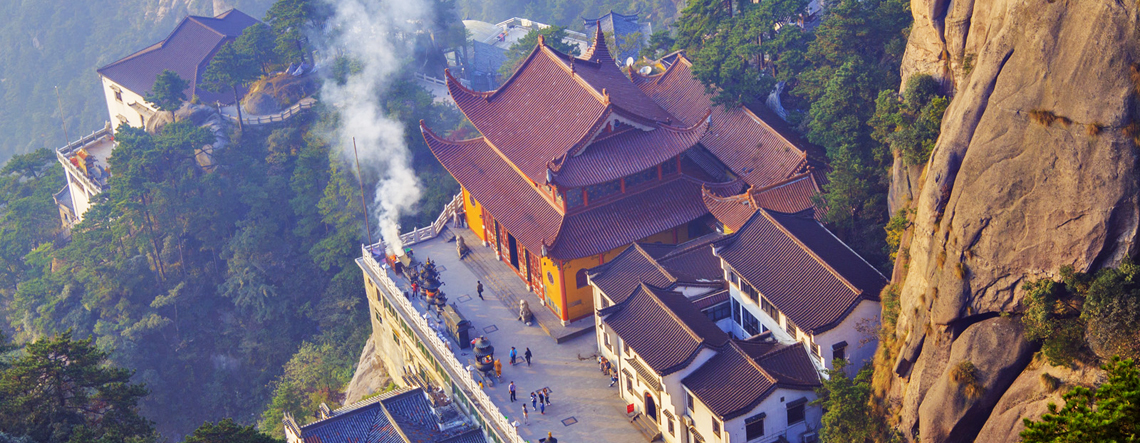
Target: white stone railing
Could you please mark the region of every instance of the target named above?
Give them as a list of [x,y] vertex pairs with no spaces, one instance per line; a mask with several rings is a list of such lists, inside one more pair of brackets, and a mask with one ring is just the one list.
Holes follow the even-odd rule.
[[[414,229],[410,232],[400,235],[401,243],[406,246],[431,239],[437,236],[447,224],[452,217],[463,205],[462,192],[455,195],[451,201],[446,205],[437,218],[431,225],[421,228]],[[383,246],[378,241],[374,246],[378,247]]]
[[[262,116],[246,117],[243,116],[243,122],[247,125],[258,125],[282,122],[287,120],[295,115],[312,108],[317,102],[315,98],[310,97],[306,97],[285,110],[275,114]],[[230,120],[237,121],[237,116],[226,114]]]
[[507,443],[526,443],[519,435],[515,427],[482,389],[466,368],[453,354],[450,345],[439,337],[410,301],[403,296],[403,292],[388,274],[386,267],[382,267],[372,256],[368,247],[362,247],[363,263],[378,277],[377,282],[387,297],[402,309],[404,313],[403,317],[418,330],[421,341],[427,344],[440,362],[450,370],[452,379],[457,381],[475,405],[474,409],[486,423],[493,423],[499,436]]

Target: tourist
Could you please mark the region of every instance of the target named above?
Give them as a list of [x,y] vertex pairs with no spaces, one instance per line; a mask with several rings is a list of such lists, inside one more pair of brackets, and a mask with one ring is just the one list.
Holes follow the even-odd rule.
[[418,286],[416,282],[412,282],[411,286],[412,292],[412,296],[413,298],[418,296]]
[[551,403],[551,391],[549,387],[543,388],[543,390],[545,396],[545,403],[548,405],[552,404]]
[[522,406],[524,418],[524,424],[529,424],[529,417],[527,408],[525,404],[525,402]]
[[531,362],[532,354],[531,350],[527,347],[524,354],[524,357],[527,363],[528,367],[530,366]]
[[539,405],[540,409],[540,413],[543,415],[545,415],[545,408],[546,404],[544,403],[540,403]]
[[494,362],[494,367],[496,374],[497,377],[501,377],[501,373],[502,369],[501,361],[499,359],[495,359]]
[[512,366],[516,364],[517,352],[516,348],[515,347],[511,347],[509,354],[510,359],[510,363]]
[[477,281],[477,291],[478,295],[481,300],[485,300],[482,294],[483,294],[483,286],[481,282],[482,281]]
[[613,387],[618,380],[618,378],[616,372],[611,372],[610,378],[611,376],[611,382],[609,386],[609,387]]
[[512,380],[509,385],[510,401],[515,403],[516,399],[516,389],[515,385]]
[[537,397],[536,393],[532,391],[530,394],[530,396],[532,403],[532,408],[537,408]]
[[552,436],[552,432],[548,432],[548,436],[545,438],[539,439],[539,443],[557,443],[558,441],[557,439]]
[[539,390],[538,393],[538,398],[539,404],[545,404],[545,400],[544,393],[542,390]]

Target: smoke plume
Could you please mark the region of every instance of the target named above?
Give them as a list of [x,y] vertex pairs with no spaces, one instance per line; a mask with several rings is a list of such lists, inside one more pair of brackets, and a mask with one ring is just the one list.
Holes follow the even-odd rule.
[[352,160],[352,140],[354,136],[359,152],[361,167],[376,171],[380,175],[371,209],[379,221],[377,229],[389,252],[402,250],[398,222],[400,215],[409,211],[422,195],[416,175],[410,165],[410,151],[406,145],[404,128],[401,122],[386,117],[381,103],[382,93],[401,68],[404,57],[408,54],[415,29],[428,15],[430,5],[427,0],[333,0],[335,12],[328,24],[332,48],[356,64],[344,84],[326,80],[321,96],[338,111],[340,118],[334,139],[347,160]]

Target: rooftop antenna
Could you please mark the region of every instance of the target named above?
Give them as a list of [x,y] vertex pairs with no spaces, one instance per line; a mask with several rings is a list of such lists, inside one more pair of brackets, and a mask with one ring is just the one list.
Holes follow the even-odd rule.
[[59,107],[61,122],[62,129],[65,136],[65,147],[70,144],[70,140],[69,136],[67,132],[66,123],[64,116],[62,105],[62,101],[58,90],[58,86],[55,86],[55,93],[57,97],[57,102]]
[[370,230],[369,216],[368,214],[363,186],[363,178],[360,167],[359,162],[358,152],[356,144],[355,137],[352,137],[354,152],[355,163],[358,175],[358,179],[360,187],[363,212],[366,225],[366,230],[368,242],[368,247],[370,254],[372,251],[372,242]]

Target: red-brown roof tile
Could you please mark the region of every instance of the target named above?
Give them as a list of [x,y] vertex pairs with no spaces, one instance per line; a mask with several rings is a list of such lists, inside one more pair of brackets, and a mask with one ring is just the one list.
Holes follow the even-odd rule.
[[421,129],[429,147],[445,168],[520,242],[531,251],[540,251],[543,244],[554,240],[562,220],[562,214],[537,191],[487,144],[483,137],[462,141],[447,141],[436,136],[421,123]]
[[[470,91],[446,72],[449,91],[459,108],[496,149],[535,183],[545,183],[547,166],[557,158],[573,151],[577,153],[602,127],[611,114],[615,114],[655,130],[674,120],[672,116],[631,82],[611,61],[585,60],[564,54],[540,43],[515,72],[498,90],[487,92]],[[642,142],[629,133],[629,142],[641,149],[658,149],[653,138]]]
[[878,293],[886,283],[886,279],[876,270],[855,254],[814,219],[760,209],[737,232],[714,244],[716,254],[722,258],[748,283],[754,287],[803,330],[818,334],[835,326],[862,300],[877,300]]
[[565,187],[579,187],[602,183],[630,175],[653,167],[680,154],[695,145],[707,130],[707,119],[685,128],[681,128],[664,125],[650,131],[645,131],[635,128],[630,128],[600,137],[591,143],[578,155],[567,154],[554,161],[554,182]]
[[[754,187],[741,194],[730,196],[719,195],[706,189],[702,196],[707,208],[721,223],[733,230],[739,230],[759,207],[783,213],[796,213],[815,208],[814,197],[822,192],[817,181],[817,173],[805,172],[783,181],[764,187]],[[824,213],[820,210],[812,211],[818,217]]]
[[740,183],[711,184],[680,174],[669,177],[655,185],[632,193],[616,195],[610,202],[587,206],[584,210],[565,215],[523,178],[483,137],[462,141],[448,141],[437,136],[421,124],[421,130],[430,149],[445,168],[510,232],[527,248],[537,252],[545,250],[550,257],[565,260],[590,256],[622,246],[696,219],[707,213],[700,196],[702,186],[719,189],[724,188],[721,192],[739,192]]
[[589,207],[584,211],[567,215],[556,240],[548,249],[550,257],[569,259],[590,256],[616,248],[697,219],[708,213],[700,196],[702,186],[733,188],[739,189],[739,183],[713,184],[697,180],[682,174],[667,179],[662,183],[607,203]]
[[664,73],[649,77],[634,75],[633,82],[672,114],[688,124],[699,119],[704,110],[712,107],[712,122],[708,133],[701,139],[701,143],[720,160],[751,185],[764,186],[778,182],[805,170],[809,162],[805,151],[780,133],[758,116],[746,108],[742,107],[727,110],[719,106],[713,107],[704,87],[692,74],[689,61],[679,53],[676,60]]

